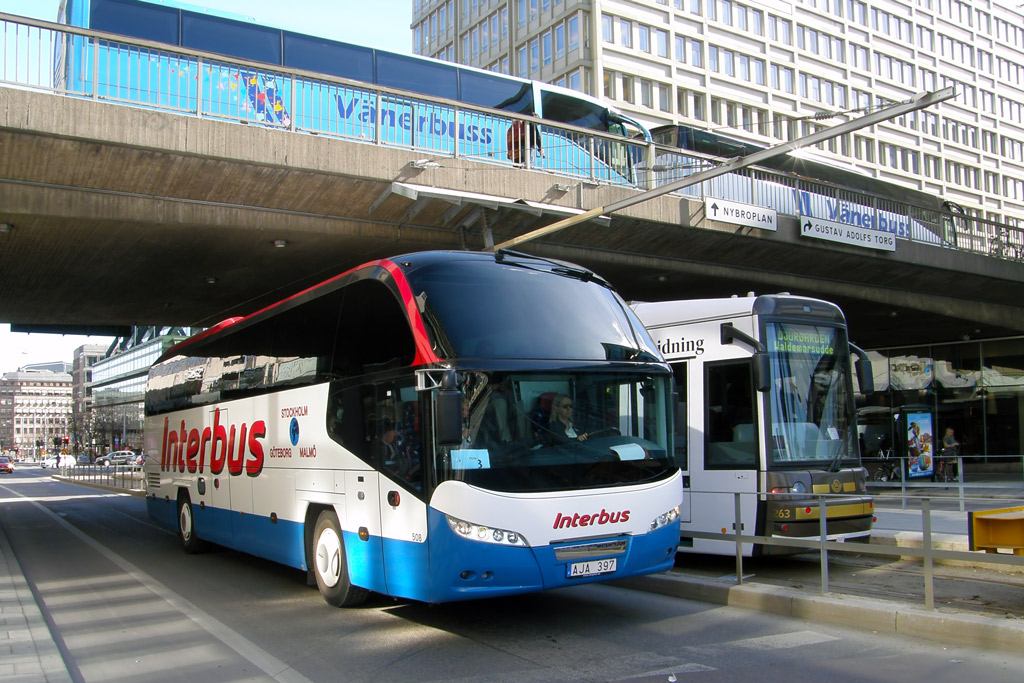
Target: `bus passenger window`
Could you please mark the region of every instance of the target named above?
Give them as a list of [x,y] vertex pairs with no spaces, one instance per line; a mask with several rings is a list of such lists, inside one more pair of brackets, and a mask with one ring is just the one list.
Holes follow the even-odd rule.
[[705,432],[706,436],[705,469],[714,469],[756,468],[758,450],[754,420],[754,394],[750,363],[746,361],[707,365],[705,383],[707,395]]

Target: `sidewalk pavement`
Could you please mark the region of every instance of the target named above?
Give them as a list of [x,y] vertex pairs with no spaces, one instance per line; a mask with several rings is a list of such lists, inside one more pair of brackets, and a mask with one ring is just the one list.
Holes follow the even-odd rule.
[[[674,570],[666,573],[616,581],[617,585],[668,596],[792,617],[810,622],[939,641],[946,640],[959,646],[1020,652],[1024,647],[1024,619],[1017,620],[949,609],[931,610],[898,602],[832,593],[821,595],[782,586],[750,583],[737,586],[733,580],[701,577]],[[0,683],[70,683],[72,679],[31,586],[27,582],[0,522]],[[872,544],[920,546],[922,533],[911,531],[888,532],[878,531],[872,535]],[[967,550],[966,536],[936,535],[936,548]],[[1024,488],[1014,493],[1024,494]]]
[[14,683],[70,683],[72,678],[67,669],[60,651],[51,634],[50,629],[38,605],[36,597],[25,578],[6,536],[2,523],[0,523],[0,681]]

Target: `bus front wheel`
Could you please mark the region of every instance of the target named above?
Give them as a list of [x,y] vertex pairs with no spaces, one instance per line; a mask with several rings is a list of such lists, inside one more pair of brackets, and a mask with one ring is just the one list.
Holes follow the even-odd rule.
[[316,523],[313,539],[312,558],[317,586],[326,602],[332,606],[341,607],[355,606],[364,602],[368,594],[366,589],[353,586],[349,580],[344,544],[337,516],[333,511],[327,510],[320,513]]
[[195,530],[193,508],[188,494],[183,492],[179,497],[177,507],[178,537],[182,547],[186,553],[193,554],[204,552],[208,549],[209,544],[198,537]]

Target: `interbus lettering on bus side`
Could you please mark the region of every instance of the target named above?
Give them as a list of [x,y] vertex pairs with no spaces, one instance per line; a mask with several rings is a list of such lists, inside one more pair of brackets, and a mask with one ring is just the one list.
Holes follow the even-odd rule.
[[[181,419],[180,429],[170,429],[169,418],[165,417],[160,461],[162,470],[195,473],[204,473],[206,469],[207,444],[211,446],[209,450],[209,474],[221,474],[225,467],[230,475],[241,475],[243,471],[250,477],[258,476],[262,472],[264,463],[264,450],[261,441],[266,435],[266,424],[264,420],[256,420],[250,425],[243,423],[226,427],[220,423],[220,408],[214,411],[214,427],[189,429],[185,419]],[[246,446],[251,459],[245,460]]]

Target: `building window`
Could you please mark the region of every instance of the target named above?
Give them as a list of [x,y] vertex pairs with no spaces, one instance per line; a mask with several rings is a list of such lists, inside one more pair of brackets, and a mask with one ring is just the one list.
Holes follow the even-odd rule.
[[622,100],[628,103],[633,104],[635,100],[634,87],[634,80],[632,76],[625,74],[621,74]]
[[656,53],[659,57],[668,58],[668,32],[660,29],[655,29],[655,35]]
[[623,47],[629,48],[633,48],[632,37],[632,21],[625,19],[620,19],[620,42]]

